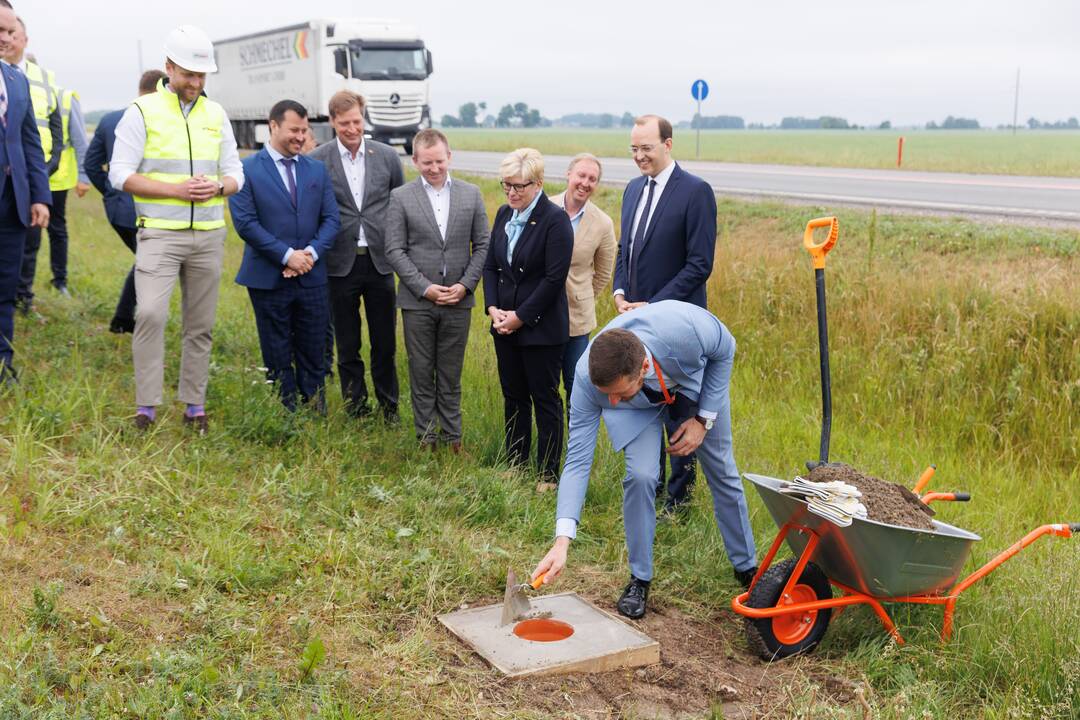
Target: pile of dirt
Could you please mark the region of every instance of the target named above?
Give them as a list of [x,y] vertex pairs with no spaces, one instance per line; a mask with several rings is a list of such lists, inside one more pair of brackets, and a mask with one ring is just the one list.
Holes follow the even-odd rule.
[[864,474],[847,465],[839,463],[832,463],[815,468],[805,477],[812,482],[824,482],[839,481],[856,487],[862,494],[860,501],[866,508],[869,519],[884,523],[918,529],[933,530],[934,526],[930,517],[935,513],[913,493],[903,486]]

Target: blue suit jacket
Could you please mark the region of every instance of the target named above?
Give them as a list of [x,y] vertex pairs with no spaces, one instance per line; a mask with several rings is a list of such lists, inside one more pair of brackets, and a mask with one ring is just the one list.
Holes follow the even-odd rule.
[[114,146],[116,126],[123,115],[124,110],[115,110],[102,117],[97,126],[87,151],[84,163],[84,170],[89,180],[102,195],[106,214],[109,222],[115,226],[133,229],[137,227],[134,201],[130,194],[116,190],[108,180],[107,166],[110,161]]
[[[297,205],[293,206],[290,195],[268,152],[264,149],[242,160],[245,181],[241,191],[230,197],[229,204],[235,229],[246,245],[236,282],[251,288],[272,289],[286,282],[296,281],[306,287],[325,285],[327,281],[325,257],[333,243],[340,226],[338,208],[331,182],[323,164],[298,154],[296,167]],[[282,278],[283,259],[288,249],[302,250],[309,245],[314,249],[319,258],[310,272],[292,280]]]
[[3,199],[5,184],[11,182],[20,220],[24,226],[30,226],[30,205],[37,203],[51,205],[52,199],[40,137],[30,99],[28,80],[22,73],[5,62],[0,62],[0,67],[7,90],[8,106],[6,116],[6,128],[0,123],[0,133],[3,137],[4,151],[8,172],[0,172],[0,203]]
[[[610,328],[624,328],[638,337],[653,355],[669,385],[678,384],[678,394],[696,402],[700,410],[719,413],[727,407],[730,375],[736,347],[734,338],[724,325],[709,312],[689,303],[674,301],[660,301],[618,316],[608,323],[598,336]],[[579,521],[588,483],[601,417],[605,423],[610,440],[616,450],[622,450],[656,418],[664,406],[654,405],[640,392],[630,400],[612,406],[607,397],[594,386],[589,377],[588,360],[592,347],[592,343],[577,363],[571,395],[568,450],[560,482],[557,517],[571,517]]]
[[634,247],[634,263],[636,275],[631,289],[628,279],[627,253],[632,237],[634,215],[647,181],[646,175],[633,179],[625,188],[622,202],[621,237],[615,269],[613,288],[624,290],[626,300],[632,302],[644,301],[679,300],[706,308],[706,282],[712,271],[717,230],[717,207],[713,190],[704,180],[684,171],[677,164],[654,210],[640,247]]

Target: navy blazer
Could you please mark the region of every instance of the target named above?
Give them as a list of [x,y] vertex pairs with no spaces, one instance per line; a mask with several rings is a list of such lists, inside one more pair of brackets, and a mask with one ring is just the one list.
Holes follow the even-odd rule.
[[[296,156],[297,204],[294,208],[289,192],[266,148],[242,160],[245,181],[241,190],[228,199],[235,229],[246,244],[236,283],[255,289],[273,289],[287,282],[296,281],[307,288],[327,284],[325,257],[333,243],[340,226],[338,209],[330,179],[323,164],[303,155]],[[318,258],[310,272],[287,281],[282,275],[284,268],[283,259],[288,249],[301,250],[312,245]]]
[[11,182],[19,218],[24,226],[30,226],[30,205],[35,204],[52,205],[52,199],[42,146],[30,98],[28,79],[23,74],[5,62],[0,61],[0,71],[3,75],[8,103],[6,115],[6,125],[0,122],[0,134],[3,138],[2,160],[0,170],[0,203],[4,195],[6,183]]
[[497,339],[512,341],[519,345],[555,345],[567,342],[569,335],[569,316],[565,285],[572,257],[574,237],[573,227],[566,213],[552,202],[540,191],[539,199],[516,244],[512,264],[507,259],[508,239],[504,227],[514,211],[509,205],[502,206],[496,214],[483,273],[485,307],[495,306],[503,310],[514,310],[525,325],[507,337],[490,330]]
[[717,230],[717,206],[713,190],[703,179],[686,172],[676,165],[653,213],[640,247],[635,247],[633,261],[636,274],[631,289],[628,278],[627,254],[632,236],[635,211],[643,193],[648,177],[642,176],[631,181],[624,191],[622,206],[621,236],[613,283],[614,289],[623,289],[628,302],[674,300],[687,302],[706,308],[706,282],[712,271]]
[[93,186],[102,194],[104,207],[108,221],[114,226],[135,229],[137,218],[133,199],[130,194],[115,189],[109,181],[107,168],[113,151],[116,127],[124,113],[123,109],[107,113],[102,117],[97,126],[86,153],[84,164],[84,171]]

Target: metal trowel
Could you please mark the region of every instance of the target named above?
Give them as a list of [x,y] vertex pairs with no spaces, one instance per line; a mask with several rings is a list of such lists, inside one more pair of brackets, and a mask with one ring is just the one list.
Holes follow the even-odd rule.
[[529,614],[531,607],[530,601],[526,593],[528,589],[538,590],[543,583],[546,575],[542,575],[527,583],[517,583],[516,573],[509,567],[507,575],[503,607],[500,625],[505,626],[517,619]]

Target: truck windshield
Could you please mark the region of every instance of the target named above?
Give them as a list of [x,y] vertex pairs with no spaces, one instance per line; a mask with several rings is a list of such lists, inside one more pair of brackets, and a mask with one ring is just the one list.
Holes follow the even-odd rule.
[[412,48],[364,48],[351,46],[353,77],[363,80],[393,79],[420,80],[427,77],[426,59],[424,49]]

